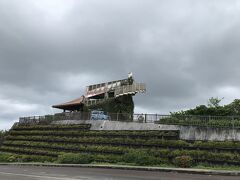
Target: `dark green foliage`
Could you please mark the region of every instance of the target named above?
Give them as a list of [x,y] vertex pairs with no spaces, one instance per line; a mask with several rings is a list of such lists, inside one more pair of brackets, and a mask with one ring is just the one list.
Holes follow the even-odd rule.
[[79,124],[75,125],[27,125],[29,126],[25,125],[21,125],[13,127],[12,130],[16,130],[17,132],[17,130],[21,131],[26,130],[30,131],[33,130],[56,130],[54,131],[63,130],[89,130],[91,126],[91,124]]
[[188,168],[192,167],[193,163],[193,161],[192,157],[188,156],[186,156],[182,155],[184,156],[179,156],[175,157],[174,162],[174,164],[178,167],[184,168]]
[[0,162],[9,162],[9,159],[12,155],[8,153],[1,153],[0,151]]
[[173,115],[192,115],[213,116],[240,116],[240,99],[235,99],[233,102],[227,105],[221,106],[215,104],[215,107],[214,105],[210,106],[200,105],[193,109],[185,110],[187,111],[182,111],[171,113]]
[[6,135],[7,135],[7,131],[0,130],[0,148],[2,144]]
[[170,138],[177,139],[179,135],[179,131],[90,131],[72,130],[64,131],[55,129],[57,130],[52,131],[46,130],[34,130],[28,131],[24,130],[20,131],[12,130],[8,133],[11,135],[15,135],[14,136],[18,135],[31,136],[39,136],[37,135],[46,136],[62,136],[66,137],[70,136],[71,137],[109,137],[113,138],[120,137],[124,138],[126,137],[137,138],[141,138],[145,139],[147,138],[151,138],[155,139],[160,138],[168,139],[168,137]]
[[167,136],[165,137],[163,136],[164,139],[159,139],[151,138],[153,139],[127,138],[117,138],[111,137],[113,138],[103,137],[71,137],[51,136],[8,136],[7,139],[8,140],[4,142],[5,145],[9,143],[17,143],[23,141],[30,142],[33,146],[34,142],[59,143],[71,144],[75,144],[80,145],[78,144],[91,145],[97,144],[100,145],[108,145],[117,146],[119,145],[131,147],[161,147],[188,147],[190,144],[184,141],[167,140],[165,140],[169,138]]
[[[118,119],[121,120],[132,120],[132,116],[134,111],[134,104],[133,99],[131,95],[127,95],[116,98],[111,98],[99,104],[90,106],[86,109],[84,110],[89,110],[100,109],[106,112],[111,113],[111,116],[114,116],[114,113],[119,113]],[[112,117],[112,119],[116,119],[116,117]]]
[[53,157],[43,156],[27,155],[19,155],[17,156],[18,162],[52,162],[56,161],[56,158]]
[[94,161],[93,156],[92,156],[88,154],[79,154],[69,153],[65,153],[60,155],[59,154],[57,162],[59,163],[66,164],[88,164]]
[[131,150],[130,152],[126,153],[123,157],[123,162],[129,163],[133,163],[137,165],[154,165],[161,164],[160,158],[155,157],[151,155],[145,151],[139,150]]

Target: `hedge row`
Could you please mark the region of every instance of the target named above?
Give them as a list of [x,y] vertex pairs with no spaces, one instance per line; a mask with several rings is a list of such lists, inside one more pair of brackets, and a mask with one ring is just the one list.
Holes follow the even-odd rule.
[[175,117],[170,117],[172,118],[167,118],[161,119],[157,122],[155,123],[162,124],[178,125],[182,125],[191,126],[189,125],[196,126],[210,127],[227,128],[240,128],[240,120],[229,120],[225,119],[221,120],[208,120],[200,119],[188,118],[184,119]]
[[[120,152],[125,155],[131,152],[137,151],[137,149],[132,148],[119,148],[108,146],[98,146],[100,147],[92,146],[81,147],[77,146],[67,146],[63,148],[63,145],[48,144],[38,143],[40,144],[26,145],[25,148],[22,142],[18,147],[10,146],[3,146],[0,150],[6,152],[12,152],[24,154],[35,155],[43,155],[53,157],[57,156],[64,152],[86,153],[95,154],[106,154],[119,155],[114,153]],[[222,153],[212,152],[201,150],[176,150],[166,149],[146,148],[138,149],[138,150],[146,152],[154,157],[159,158],[167,159],[171,161],[177,157],[182,156],[188,156],[192,158],[196,162],[206,162],[214,164],[224,164],[226,163],[236,165],[240,165],[240,153]]]
[[4,153],[0,153],[0,162],[53,162],[57,160],[57,158],[47,156],[43,156],[37,155],[39,156],[33,155],[22,155],[18,154]]
[[53,158],[53,157],[44,156],[28,155],[22,155],[7,153],[0,153],[0,162],[54,162],[66,164],[67,163],[76,164],[80,164],[96,162],[115,163],[129,163],[139,165],[159,165],[168,161],[166,160],[154,157],[150,155],[143,151],[135,151],[125,154],[124,156],[112,155],[91,154],[79,153],[62,153],[57,157]]
[[17,141],[41,142],[65,143],[68,144],[104,144],[116,146],[141,146],[156,147],[160,146],[167,147],[186,147],[190,145],[190,144],[184,141],[178,140],[179,141],[174,140],[170,140],[156,139],[144,139],[136,138],[138,139],[124,138],[116,138],[96,137],[71,137],[51,136],[7,136],[6,140]]
[[178,139],[179,137],[179,131],[84,131],[78,130],[72,131],[74,130],[68,131],[61,131],[63,130],[57,131],[47,131],[49,130],[43,131],[44,130],[20,131],[12,130],[8,133],[11,135],[18,136],[16,135],[31,136],[40,136],[38,135],[45,136],[64,136],[83,137],[83,136],[90,137],[108,137],[112,138],[113,137],[120,137],[127,138],[125,137],[134,138],[152,138],[150,139],[159,138]]
[[182,149],[195,149],[215,151],[217,150],[220,151],[235,151],[240,152],[240,143],[238,142],[229,142],[231,141],[222,142],[206,141],[208,142],[200,141],[195,141],[194,143],[190,143],[185,141],[179,140],[174,140],[152,139],[142,139],[120,138],[114,138],[92,137],[72,137],[50,136],[7,136],[6,140],[13,141],[18,141],[41,142],[46,142],[59,143],[72,144],[99,145],[123,146],[136,147],[161,147],[177,149],[181,148]]
[[123,154],[123,153],[128,151],[128,148],[124,147],[119,147],[105,146],[101,145],[99,146],[95,145],[91,145],[85,146],[87,145],[66,144],[56,143],[38,142],[20,141],[6,141],[2,144],[5,146],[7,146],[12,147],[10,146],[19,147],[25,147],[43,149],[47,149],[47,148],[56,150],[57,151],[67,150],[77,152],[87,152],[100,153],[119,154]]
[[89,130],[91,126],[91,124],[77,124],[75,125],[33,125],[35,126],[31,125],[27,126],[28,125],[22,125],[13,127],[12,130],[20,131],[27,130],[31,130],[29,131],[34,130]]
[[3,152],[8,152],[18,154],[36,155],[44,156],[57,157],[58,155],[59,154],[55,151],[40,150],[36,149],[28,148],[24,147],[26,148],[22,148],[12,147],[2,146],[1,148],[0,146],[0,151]]

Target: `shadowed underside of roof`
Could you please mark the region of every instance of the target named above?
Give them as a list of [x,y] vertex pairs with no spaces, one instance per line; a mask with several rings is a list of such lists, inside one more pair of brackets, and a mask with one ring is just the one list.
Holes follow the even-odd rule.
[[65,110],[72,110],[81,109],[84,103],[85,98],[86,97],[82,96],[80,98],[64,103],[56,105],[54,105],[51,107]]

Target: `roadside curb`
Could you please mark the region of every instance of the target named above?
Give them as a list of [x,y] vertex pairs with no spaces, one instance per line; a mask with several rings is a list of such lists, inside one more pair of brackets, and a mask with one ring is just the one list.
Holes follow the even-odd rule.
[[70,167],[89,168],[99,168],[112,169],[129,170],[148,171],[170,172],[196,174],[217,175],[232,176],[240,176],[240,171],[236,171],[218,170],[198,169],[186,168],[174,168],[158,167],[138,166],[115,165],[108,165],[88,164],[58,164],[48,163],[50,164],[42,163],[0,163],[0,165],[4,165],[21,166],[36,166],[55,167]]

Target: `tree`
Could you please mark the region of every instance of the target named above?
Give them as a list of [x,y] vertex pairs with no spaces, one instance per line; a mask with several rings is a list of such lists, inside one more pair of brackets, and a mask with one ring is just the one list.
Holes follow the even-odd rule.
[[220,106],[219,103],[223,100],[221,99],[225,99],[223,98],[219,99],[218,97],[214,98],[215,97],[211,97],[208,101],[208,107],[219,107]]

